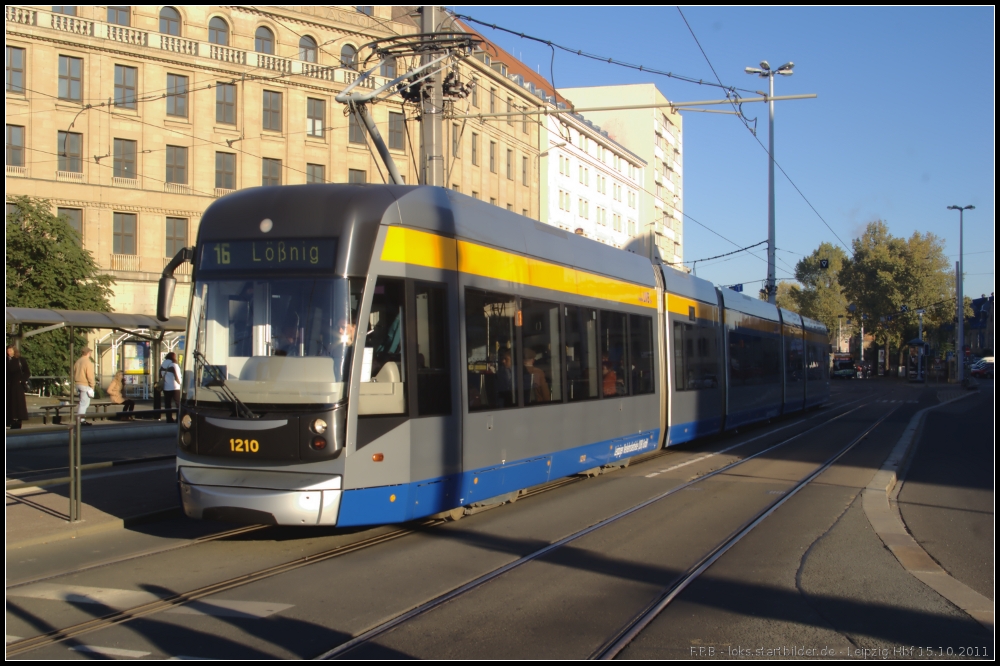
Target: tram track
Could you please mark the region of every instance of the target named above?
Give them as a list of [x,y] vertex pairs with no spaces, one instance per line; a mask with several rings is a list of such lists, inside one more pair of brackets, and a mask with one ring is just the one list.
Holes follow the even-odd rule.
[[[321,660],[348,657],[349,653],[406,623],[416,619],[504,575],[619,521],[699,483],[730,471],[796,440],[864,407],[863,405],[842,413],[753,454],[679,485],[528,554],[514,561],[497,568],[366,631],[316,657]],[[748,532],[788,499],[784,497],[769,506],[702,558],[703,568],[696,568],[694,573],[684,585],[685,586]],[[884,415],[822,466],[804,479],[786,497],[792,496],[858,443],[893,412],[895,408]],[[616,637],[629,635],[629,628],[648,615],[643,627],[660,612],[654,602],[655,615],[648,611],[613,637],[612,646]]]
[[[443,519],[426,521],[305,556],[286,562],[179,593],[63,628],[14,642],[7,646],[7,657],[20,655],[46,646],[161,612],[216,594],[401,538],[447,522]],[[561,540],[485,575],[491,579],[565,545],[570,542],[698,482],[724,472],[797,439],[855,411],[859,407],[840,413],[765,449],[701,476]],[[73,574],[114,565],[224,538],[274,528],[270,526],[244,526],[165,548],[136,554],[9,585],[8,590]],[[706,456],[718,455],[749,444],[762,438],[828,414],[823,412],[768,431]],[[526,498],[584,481],[585,476],[563,478],[528,490],[518,498]],[[380,634],[403,622],[419,609],[424,613],[431,609],[421,606],[392,620],[392,626],[376,627]],[[442,596],[453,597],[479,586],[487,580],[482,577]],[[675,449],[665,449],[633,460],[636,464],[680,452]],[[335,649],[341,654],[358,646],[356,641],[369,634],[365,633]],[[843,409],[861,401],[863,397],[833,407]],[[431,602],[436,606],[446,602],[439,597]]]

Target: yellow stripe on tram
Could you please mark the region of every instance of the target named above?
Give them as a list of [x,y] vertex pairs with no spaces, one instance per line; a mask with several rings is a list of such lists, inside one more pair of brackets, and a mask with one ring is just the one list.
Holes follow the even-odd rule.
[[492,279],[567,293],[576,294],[643,307],[656,308],[655,288],[638,285],[614,279],[466,241],[458,241],[434,234],[407,228],[394,226],[389,228],[381,256],[381,260],[462,272]]

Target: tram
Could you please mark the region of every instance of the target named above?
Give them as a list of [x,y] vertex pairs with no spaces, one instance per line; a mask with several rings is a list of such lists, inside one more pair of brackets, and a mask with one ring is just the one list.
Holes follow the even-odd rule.
[[640,254],[615,249],[445,189],[425,186],[336,184],[252,188],[218,199],[203,214],[195,247],[183,249],[168,265],[160,281],[158,317],[169,315],[177,265],[194,263],[179,421],[177,470],[184,510],[192,518],[267,524],[352,526],[400,522],[435,515],[458,516],[477,507],[514,500],[523,489],[561,477],[626,464],[634,456],[823,403],[829,394],[827,330],[819,323],[652,262]]

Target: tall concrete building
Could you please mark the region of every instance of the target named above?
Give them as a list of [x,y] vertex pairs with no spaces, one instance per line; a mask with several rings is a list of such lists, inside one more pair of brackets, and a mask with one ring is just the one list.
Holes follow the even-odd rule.
[[[5,11],[6,51],[6,193],[44,198],[75,227],[102,270],[117,279],[111,304],[116,311],[153,314],[158,279],[165,264],[181,247],[194,243],[201,214],[217,198],[238,189],[263,185],[335,182],[382,183],[386,172],[361,128],[334,97],[358,77],[372,40],[419,32],[416,7],[248,6],[6,6]],[[538,219],[539,213],[538,124],[498,120],[448,124],[444,141],[449,187]],[[420,136],[417,107],[392,94],[370,109],[406,182],[417,183]],[[462,81],[478,83],[469,96],[447,104],[444,110],[528,106],[539,101],[530,91],[486,64],[469,57],[454,68]],[[372,89],[405,72],[403,63],[388,62],[367,82]],[[189,286],[180,274],[173,315],[184,315]]]
[[[643,235],[651,233],[664,261],[679,265],[683,260],[683,151],[682,124],[680,114],[665,107],[628,110],[584,112],[585,116],[601,126],[615,142],[621,144],[644,161],[649,166],[645,169],[641,191],[643,216],[640,230]],[[559,94],[571,100],[575,108],[614,106],[666,105],[668,101],[654,84],[625,85],[561,88]]]

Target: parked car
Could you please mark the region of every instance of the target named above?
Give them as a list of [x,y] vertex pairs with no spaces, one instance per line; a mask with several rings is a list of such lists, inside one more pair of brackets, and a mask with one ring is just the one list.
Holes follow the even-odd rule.
[[992,362],[984,361],[972,369],[970,373],[972,377],[983,379],[994,377],[994,365]]

